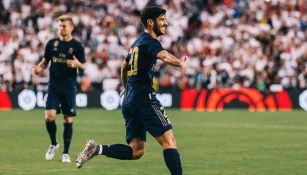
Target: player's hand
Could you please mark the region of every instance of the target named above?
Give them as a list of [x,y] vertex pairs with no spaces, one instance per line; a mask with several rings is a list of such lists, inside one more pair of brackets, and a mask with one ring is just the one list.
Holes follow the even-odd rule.
[[123,101],[125,92],[125,88],[120,94],[120,105],[122,106]]
[[180,65],[183,70],[184,73],[187,74],[187,57],[184,57],[182,61],[181,59]]
[[32,69],[32,73],[34,73],[36,75],[40,74],[42,72],[43,68],[40,66],[34,66]]
[[67,62],[67,66],[71,68],[79,68],[81,64],[78,59],[77,59],[74,55],[72,60],[68,60]]
[[125,89],[123,89],[120,93],[120,98],[122,98],[123,97],[125,93]]

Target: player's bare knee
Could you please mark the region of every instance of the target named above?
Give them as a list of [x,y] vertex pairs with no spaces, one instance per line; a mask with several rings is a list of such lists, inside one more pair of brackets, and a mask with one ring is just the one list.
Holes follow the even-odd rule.
[[164,149],[167,149],[172,148],[177,149],[177,147],[176,142],[163,142],[161,145],[164,151]]
[[176,141],[174,136],[172,132],[173,131],[168,131],[166,132],[162,135],[158,137],[156,137],[156,139],[162,147],[163,149],[167,149],[172,148],[177,149]]
[[45,115],[45,120],[49,122],[54,121],[56,117],[56,114],[54,114],[51,112],[46,112]]
[[164,149],[175,148],[175,149],[177,148],[176,141],[174,137],[175,136],[169,136],[171,137],[167,137],[167,139],[161,141],[160,143],[163,148]]
[[65,123],[73,123],[73,117],[69,116],[64,116],[63,121]]
[[133,139],[129,144],[130,148],[131,146],[132,152],[132,158],[135,160],[139,159],[144,155],[145,149],[145,142],[143,141],[141,141],[137,139]]
[[47,121],[50,122],[55,120],[55,116],[49,115],[45,117],[46,122]]
[[132,156],[134,160],[140,159],[144,154],[145,153],[144,149],[140,149],[138,150],[133,150],[133,156]]

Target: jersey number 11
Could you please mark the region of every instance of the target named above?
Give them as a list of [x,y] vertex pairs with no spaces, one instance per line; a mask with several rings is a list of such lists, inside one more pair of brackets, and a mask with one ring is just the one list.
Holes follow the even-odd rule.
[[132,76],[137,75],[138,65],[139,47],[138,49],[138,47],[134,47],[130,49],[129,52],[130,59],[129,62],[128,72],[128,76]]

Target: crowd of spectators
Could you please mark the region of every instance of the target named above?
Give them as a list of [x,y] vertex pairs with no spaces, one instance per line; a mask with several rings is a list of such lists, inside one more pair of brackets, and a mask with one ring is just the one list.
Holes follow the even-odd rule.
[[229,87],[233,88],[248,87],[254,87],[264,91],[274,84],[279,84],[286,88],[307,88],[307,22],[306,3],[301,0],[158,0],[154,1],[144,0],[22,0],[0,0],[0,88],[4,88],[10,91],[26,88],[36,88],[40,90],[44,90],[48,81],[48,70],[40,76],[31,75],[31,69],[44,54],[45,45],[48,40],[57,36],[57,16],[68,12],[72,17],[75,25],[74,37],[81,42],[85,48],[86,60],[84,76],[78,79],[81,85],[81,90],[88,91],[93,89],[114,88],[120,88],[120,65],[127,54],[128,48],[143,29],[139,19],[141,10],[147,5],[159,5],[167,10],[167,18],[169,25],[165,36],[160,37],[163,46],[179,58],[189,56],[188,69],[188,75],[183,75],[180,69],[165,65],[159,60],[156,66],[157,72],[155,76],[160,88],[214,88]]

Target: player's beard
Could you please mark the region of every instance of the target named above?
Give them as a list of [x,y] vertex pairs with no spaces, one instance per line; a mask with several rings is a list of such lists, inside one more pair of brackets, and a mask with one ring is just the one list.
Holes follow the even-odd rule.
[[156,23],[154,23],[153,31],[158,35],[156,36],[160,36],[164,34],[164,32],[163,34],[159,28],[158,24]]

